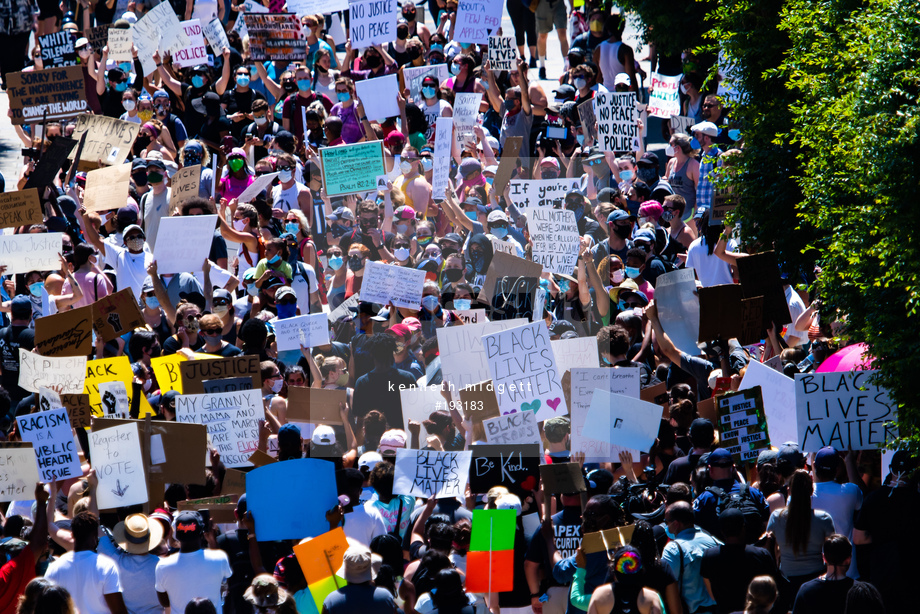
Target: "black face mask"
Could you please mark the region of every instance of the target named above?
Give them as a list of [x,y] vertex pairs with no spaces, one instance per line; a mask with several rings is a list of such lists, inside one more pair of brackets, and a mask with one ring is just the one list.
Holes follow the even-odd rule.
[[377,221],[366,221],[362,219],[360,222],[360,226],[363,232],[377,227]]
[[650,186],[656,183],[658,179],[658,174],[656,170],[652,168],[643,168],[639,167],[637,170],[637,178],[645,183]]
[[407,22],[411,22],[415,21],[416,17],[416,12],[414,11],[409,11],[401,13],[403,17]]
[[297,91],[297,87],[295,82],[291,81],[284,81],[283,84],[283,88],[286,92],[291,93]]
[[380,66],[382,62],[382,57],[375,55],[366,55],[365,58],[365,62],[368,67],[372,69],[376,68]]
[[139,135],[135,141],[135,146],[142,150],[148,146],[151,142],[151,137],[144,135]]
[[407,49],[410,60],[414,60],[418,59],[421,55],[421,50],[417,47]]
[[465,270],[453,268],[451,269],[445,269],[443,272],[443,276],[446,281],[452,283],[457,283],[463,276]]
[[616,235],[623,239],[627,239],[631,236],[632,230],[631,226],[627,225],[613,225],[613,230]]
[[315,67],[318,72],[322,74],[324,74],[328,73],[328,69],[325,67],[321,65],[317,64]]
[[148,182],[147,175],[145,171],[144,173],[139,173],[132,175],[132,179],[133,179],[136,186],[146,186]]
[[409,34],[408,28],[398,28],[397,31],[397,39],[401,41],[403,41],[407,39]]
[[204,104],[207,115],[214,117],[218,116],[220,112],[220,102],[205,102]]

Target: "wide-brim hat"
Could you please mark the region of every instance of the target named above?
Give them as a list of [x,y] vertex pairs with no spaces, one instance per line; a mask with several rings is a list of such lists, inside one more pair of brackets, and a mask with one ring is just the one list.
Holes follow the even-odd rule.
[[164,529],[162,523],[157,520],[152,520],[142,513],[129,515],[124,521],[117,523],[113,530],[113,538],[120,548],[131,554],[145,554],[156,548],[163,539]]

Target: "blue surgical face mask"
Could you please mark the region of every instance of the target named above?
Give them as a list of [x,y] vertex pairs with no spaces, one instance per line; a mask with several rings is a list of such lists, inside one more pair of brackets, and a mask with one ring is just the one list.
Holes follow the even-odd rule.
[[692,137],[690,144],[692,149],[700,149],[701,145],[699,141],[694,137],[693,139]]
[[558,285],[561,293],[564,294],[568,292],[570,288],[570,284],[568,280],[563,279],[558,282]]
[[631,279],[635,279],[641,275],[641,272],[639,268],[631,267],[626,266],[625,271],[626,275]]
[[31,295],[37,298],[42,296],[42,290],[44,286],[43,282],[37,282],[29,285],[29,290]]
[[337,96],[338,101],[343,103],[348,101],[352,98],[351,97],[350,93],[346,92],[339,92],[338,91]]
[[295,316],[297,307],[296,303],[287,304],[283,304],[279,303],[276,306],[279,319],[283,319],[290,318]]
[[297,82],[297,88],[302,92],[310,91],[312,84],[311,80],[307,79],[298,79]]
[[494,180],[494,177],[486,177],[486,182],[490,185],[492,185]]
[[122,82],[115,84],[114,87],[115,91],[122,92],[124,92],[127,88],[127,81],[122,81]]
[[471,47],[471,43],[460,43],[461,48],[464,49],[468,49]]
[[453,303],[454,309],[459,310],[469,310],[471,307],[471,299],[454,299]]
[[451,63],[449,69],[451,75],[455,76],[459,75],[461,69],[458,63]]
[[576,134],[576,139],[579,145],[579,146],[583,146],[585,139],[585,135],[583,134]]
[[618,303],[618,309],[621,311],[625,311],[629,309],[627,305],[623,300],[619,300]]
[[333,256],[328,259],[328,264],[331,269],[335,271],[339,270],[342,266],[344,262],[342,256]]
[[629,170],[624,170],[619,172],[619,176],[622,182],[623,181],[628,181],[632,179],[634,175],[633,171]]
[[729,129],[728,134],[729,138],[733,141],[738,141],[741,137],[741,131],[737,129]]
[[501,227],[497,227],[491,229],[490,233],[499,239],[502,239],[506,237],[508,233],[508,229]]
[[198,88],[199,88],[203,87],[204,83],[204,79],[200,75],[196,75],[192,77],[192,83],[193,87]]
[[677,538],[676,537],[672,532],[669,527],[669,525],[665,525],[665,532],[667,537],[671,540],[675,540]]
[[237,75],[236,80],[237,85],[241,87],[246,87],[250,84],[251,80],[249,76],[241,75]]
[[118,64],[119,68],[119,69],[127,75],[129,74],[132,68],[132,64],[129,62],[123,62]]
[[431,158],[427,157],[421,157],[423,169],[426,173],[427,172],[431,171],[433,167],[433,162]]
[[464,212],[465,216],[472,221],[477,221],[477,212],[475,211],[467,211],[469,212]]
[[427,86],[422,88],[422,94],[424,98],[429,99],[433,99],[436,95],[436,91],[434,87]]
[[268,263],[271,264],[275,264],[279,262],[280,262],[281,258],[280,254],[276,254],[275,256],[269,259],[268,258]]
[[256,297],[259,293],[259,289],[253,282],[251,285],[247,286],[247,293],[251,296]]
[[278,178],[282,183],[286,183],[292,180],[293,176],[293,170],[283,170],[279,172]]
[[439,304],[439,297],[432,295],[427,295],[422,298],[421,303],[422,307],[433,314],[438,308]]
[[576,78],[574,81],[574,87],[578,90],[584,89],[587,85],[586,79],[582,78]]
[[285,224],[285,229],[288,233],[296,235],[300,229],[300,225],[295,222],[289,222]]
[[160,304],[156,296],[151,297],[146,295],[144,299],[147,307],[151,309],[155,309],[159,308]]

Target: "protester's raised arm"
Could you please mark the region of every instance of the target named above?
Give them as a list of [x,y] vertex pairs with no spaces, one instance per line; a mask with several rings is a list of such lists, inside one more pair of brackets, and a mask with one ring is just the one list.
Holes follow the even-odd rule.
[[157,263],[154,259],[147,268],[148,275],[150,276],[153,284],[155,295],[161,307],[166,314],[167,318],[170,322],[176,322],[177,313],[175,307],[170,300],[165,287],[157,272]]
[[646,308],[645,313],[652,325],[656,338],[657,344],[662,353],[678,366],[680,366],[681,358],[681,353],[676,347],[662,328],[657,312],[657,306],[653,299]]
[[[275,99],[279,100],[283,99],[284,91],[282,86],[277,82],[270,78],[261,61],[255,63],[258,75],[268,91],[270,92]],[[237,18],[242,18],[241,16]]]
[[215,85],[215,90],[218,96],[222,96],[226,90],[230,81],[230,66],[229,62],[230,56],[230,49],[225,47],[222,51],[223,63],[221,76]]

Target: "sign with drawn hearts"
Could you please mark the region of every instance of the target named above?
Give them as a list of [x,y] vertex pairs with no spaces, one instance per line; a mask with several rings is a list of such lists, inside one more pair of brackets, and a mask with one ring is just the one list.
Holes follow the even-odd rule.
[[472,454],[469,483],[472,493],[485,493],[494,486],[504,486],[522,499],[536,490],[539,482],[539,470],[541,459],[540,445],[534,444],[508,445],[483,445],[471,445]]
[[558,368],[546,325],[543,320],[481,336],[500,412],[504,415],[519,412],[533,412],[537,422],[569,414],[561,384],[562,375]]

